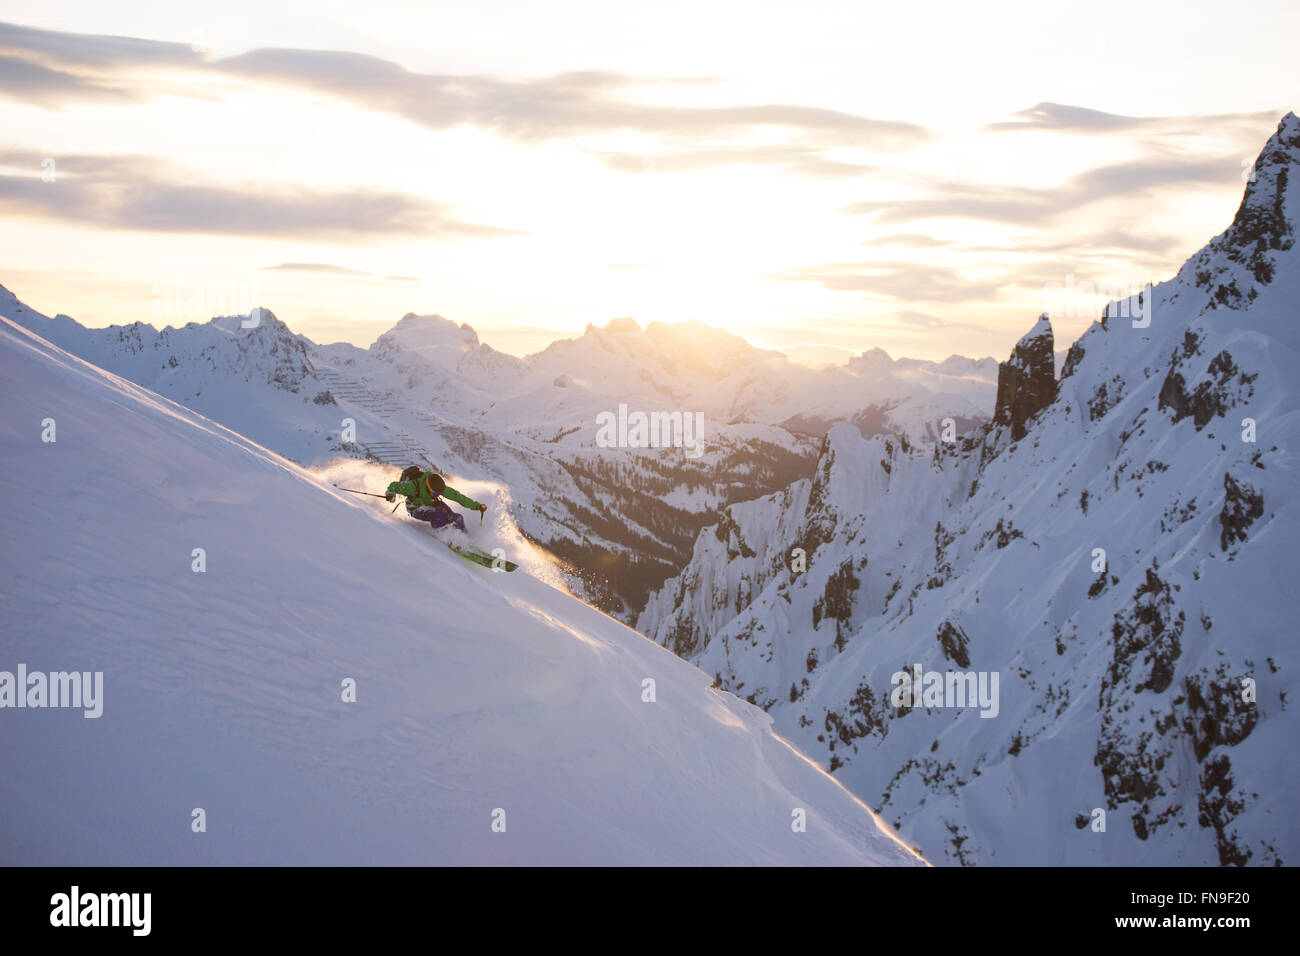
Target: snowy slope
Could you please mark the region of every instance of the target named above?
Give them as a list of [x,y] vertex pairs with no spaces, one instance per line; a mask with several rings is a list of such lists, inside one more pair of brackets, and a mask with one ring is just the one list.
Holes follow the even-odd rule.
[[[1012,864],[1273,864],[1300,856],[1299,772],[1287,757],[1300,728],[1288,704],[1297,692],[1293,645],[1300,598],[1294,586],[1300,420],[1295,370],[1300,360],[1300,120],[1290,113],[1264,149],[1233,224],[1150,294],[1148,325],[1130,303],[1113,303],[1071,349],[1057,380],[1050,320],[1037,321],[1001,368],[994,422],[931,450],[833,427],[813,477],[765,499],[733,506],[697,539],[689,567],[651,598],[637,626],[774,715],[777,728],[821,761],[936,862]],[[899,672],[928,671],[999,678],[998,702],[988,715],[938,696],[892,699]],[[806,570],[792,564],[796,547],[807,553]]]
[[[95,720],[68,709],[1,709],[0,863],[97,864],[399,863],[912,864],[919,862],[847,791],[771,732],[769,716],[716,690],[696,668],[527,573],[495,574],[462,562],[414,525],[389,516],[382,500],[352,498],[249,440],[156,395],[67,355],[9,321],[0,321],[1,497],[6,541],[0,573],[0,671],[103,671],[103,713]],[[505,523],[475,533],[520,555],[524,549]],[[344,703],[340,687],[347,677],[356,681],[356,702]],[[807,832],[791,830],[796,807],[807,811]],[[193,809],[206,811],[206,832],[191,831]],[[194,548],[205,549],[206,571],[192,570]],[[656,701],[642,702],[645,679],[656,681]],[[496,809],[505,810],[506,832],[491,829]],[[47,418],[55,422],[55,442],[40,440]]]

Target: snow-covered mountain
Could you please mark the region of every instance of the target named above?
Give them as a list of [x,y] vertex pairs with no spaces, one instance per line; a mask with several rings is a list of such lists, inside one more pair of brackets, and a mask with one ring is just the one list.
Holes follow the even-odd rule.
[[709,421],[728,423],[755,422],[781,425],[820,436],[836,421],[853,421],[867,434],[901,434],[918,443],[937,438],[942,418],[949,415],[972,420],[987,418],[993,403],[997,364],[992,360],[970,360],[955,356],[941,363],[904,359],[894,362],[880,349],[872,352],[885,360],[867,363],[856,357],[845,367],[827,366],[815,369],[793,361],[780,352],[754,348],[742,338],[695,321],[670,324],[653,322],[643,329],[632,319],[624,317],[600,328],[590,324],[580,338],[557,342],[528,359],[533,368],[570,376],[580,385],[600,395],[626,395],[628,403],[661,404],[703,411]]
[[193,409],[296,460],[311,461],[339,446],[325,437],[331,426],[337,431],[337,417],[310,403],[318,395],[323,402],[325,387],[315,378],[309,341],[291,332],[269,309],[256,309],[255,322],[246,317],[231,316],[159,330],[145,322],[90,330],[64,314],[49,319],[22,303],[8,290],[0,286],[0,313],[72,354]]
[[[473,329],[438,316],[407,315],[366,350],[347,344],[318,345],[294,333],[270,311],[159,330],[146,324],[88,330],[65,315],[47,319],[0,288],[0,314],[101,367],[185,405],[301,463],[319,465],[338,455],[367,455],[398,466],[427,457],[458,483],[490,479],[500,489],[488,506],[507,510],[532,541],[547,548],[568,571],[574,592],[627,621],[634,620],[650,592],[684,565],[697,532],[725,506],[775,491],[811,474],[820,436],[833,421],[851,421],[865,434],[909,434],[917,442],[931,441],[944,417],[967,423],[987,418],[993,403],[995,365],[954,358],[942,363],[887,361],[867,368],[812,370],[699,322],[641,327],[630,319],[616,320],[521,360],[482,344]],[[619,410],[703,415],[702,446],[695,456],[678,447],[609,447],[599,442],[601,416]]]
[[777,729],[817,758],[936,862],[1011,864],[1270,864],[1295,861],[1300,849],[1295,797],[1300,773],[1284,756],[1300,730],[1287,704],[1297,688],[1292,647],[1300,599],[1291,582],[1300,525],[1296,448],[1300,448],[1300,248],[1300,119],[1289,113],[1265,147],[1231,226],[1194,255],[1173,279],[1108,309],[1070,349],[1057,378],[1051,320],[1041,317],[1000,367],[993,421],[930,448],[840,425],[830,429],[813,477],[763,499],[735,504],[697,538],[691,564],[650,599],[637,627],[775,716]]
[[[771,732],[769,716],[715,689],[697,669],[541,579],[550,566],[499,512],[481,534],[507,548],[524,566],[508,576],[466,564],[423,531],[391,521],[382,502],[353,498],[252,441],[158,395],[73,357],[7,320],[0,320],[1,497],[7,544],[0,562],[0,748],[7,761],[0,782],[0,864],[153,864],[917,864],[921,861],[839,784]],[[74,707],[50,708],[51,697],[73,671],[86,674]],[[354,461],[340,465],[354,481],[377,469]],[[153,344],[143,336],[133,354],[150,356]],[[13,710],[19,673],[25,708]]]

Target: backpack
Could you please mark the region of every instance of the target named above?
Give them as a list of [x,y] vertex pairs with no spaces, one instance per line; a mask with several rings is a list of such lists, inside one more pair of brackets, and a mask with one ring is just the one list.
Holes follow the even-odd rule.
[[423,497],[427,494],[435,499],[435,504],[446,505],[437,498],[446,487],[446,483],[441,476],[433,472],[425,473],[418,466],[412,465],[402,471],[400,481],[413,483],[416,487],[417,497]]

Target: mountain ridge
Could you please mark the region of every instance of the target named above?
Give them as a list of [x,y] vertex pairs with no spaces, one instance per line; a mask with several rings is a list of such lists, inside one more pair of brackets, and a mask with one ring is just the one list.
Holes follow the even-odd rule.
[[[921,449],[838,425],[829,430],[814,473],[785,492],[731,507],[697,538],[690,564],[649,599],[637,628],[714,674],[720,686],[752,701],[937,863],[969,864],[1197,865],[1290,862],[1300,850],[1300,829],[1287,804],[1298,775],[1274,766],[1276,752],[1298,731],[1286,701],[1296,686],[1282,642],[1300,607],[1286,580],[1289,541],[1300,531],[1294,449],[1300,438],[1292,371],[1300,357],[1300,263],[1290,237],[1300,212],[1290,174],[1300,157],[1300,124],[1288,113],[1265,148],[1232,226],[1194,254],[1174,278],[1107,309],[1070,348],[1059,379],[1053,377],[1050,322],[1040,317],[1003,366],[993,420]],[[895,704],[896,678],[919,667],[942,674],[999,674],[1001,701],[996,718],[931,697]]]

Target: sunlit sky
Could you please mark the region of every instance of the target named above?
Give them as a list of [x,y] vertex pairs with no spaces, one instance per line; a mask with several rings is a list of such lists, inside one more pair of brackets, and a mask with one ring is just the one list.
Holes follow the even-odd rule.
[[368,344],[406,312],[437,313],[471,325],[495,348],[522,355],[616,317],[673,322],[694,318],[804,359],[841,360],[872,347],[921,358],[1004,354],[1044,309],[1053,313],[1059,348],[1086,328],[1103,302],[1045,291],[1072,281],[1126,291],[1170,276],[1186,257],[1232,220],[1250,163],[1285,111],[1300,107],[1300,4],[1290,2],[892,3],[571,2],[420,3],[257,0],[206,4],[1,0],[0,22],[0,283],[44,313],[64,312],[89,325],[207,319],[177,308],[176,288],[242,292],[314,340]]

